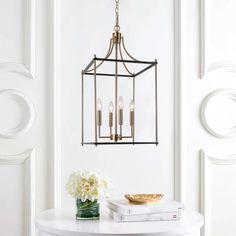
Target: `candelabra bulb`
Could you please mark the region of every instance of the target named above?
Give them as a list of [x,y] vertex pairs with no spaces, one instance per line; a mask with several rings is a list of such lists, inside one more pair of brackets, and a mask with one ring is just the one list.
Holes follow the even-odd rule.
[[102,110],[102,103],[100,98],[98,98],[97,103],[97,110],[100,111]]
[[111,112],[112,113],[114,109],[114,106],[112,100],[109,104],[109,112]]
[[121,95],[118,100],[118,107],[119,109],[123,109],[123,99]]
[[130,105],[130,111],[134,111],[135,107],[135,105],[134,100],[131,100]]

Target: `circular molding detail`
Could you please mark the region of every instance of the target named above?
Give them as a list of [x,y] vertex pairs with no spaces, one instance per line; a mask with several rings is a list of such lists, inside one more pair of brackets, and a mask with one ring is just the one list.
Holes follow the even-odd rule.
[[202,104],[201,109],[201,120],[204,127],[208,132],[216,137],[221,138],[228,138],[236,136],[236,90],[230,89],[221,89],[212,92],[205,98]]
[[[21,118],[17,124],[12,125],[8,128],[4,127],[4,121],[0,126],[0,137],[7,138],[16,138],[25,134],[30,130],[34,123],[35,117],[35,109],[33,104],[30,99],[21,92],[17,90],[13,90],[9,89],[10,90],[0,90],[0,100],[4,99],[6,101],[14,102],[17,106],[19,109]],[[1,112],[2,115],[5,111],[5,107]],[[0,110],[2,109],[0,106]],[[11,118],[13,117],[8,117]]]

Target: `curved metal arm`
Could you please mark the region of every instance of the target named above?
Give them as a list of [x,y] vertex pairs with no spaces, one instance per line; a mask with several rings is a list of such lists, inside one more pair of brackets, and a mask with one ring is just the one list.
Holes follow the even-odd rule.
[[122,52],[120,43],[119,45],[119,48],[120,56],[122,60],[122,63],[126,70],[131,76],[132,74],[128,68],[124,61]]
[[[114,43],[112,39],[110,39],[110,43],[108,51],[105,57],[105,59],[109,58],[113,51],[114,45]],[[105,61],[101,61],[96,67],[97,70],[104,62]],[[94,71],[94,68],[91,69],[85,72],[90,72]]]
[[137,61],[141,61],[136,59],[127,51],[127,50],[124,43],[124,39],[122,36],[121,42],[122,40],[122,45],[127,55],[133,60],[139,62]]

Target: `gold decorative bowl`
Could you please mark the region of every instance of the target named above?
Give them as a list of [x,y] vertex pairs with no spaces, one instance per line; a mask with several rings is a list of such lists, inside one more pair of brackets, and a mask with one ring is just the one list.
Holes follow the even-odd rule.
[[160,202],[160,201],[163,197],[165,195],[161,194],[127,194],[126,193],[125,198],[128,199],[130,203],[135,204],[141,204],[156,203]]

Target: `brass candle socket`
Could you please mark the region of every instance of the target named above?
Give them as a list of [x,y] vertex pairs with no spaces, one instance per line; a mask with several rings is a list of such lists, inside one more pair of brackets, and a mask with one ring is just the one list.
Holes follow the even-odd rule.
[[97,120],[97,125],[100,126],[102,125],[102,111],[100,110],[97,111],[97,117],[98,115]]
[[118,111],[119,119],[119,125],[123,125],[123,109],[119,109]]
[[121,42],[122,36],[120,32],[114,32],[113,35],[112,39],[114,44],[120,44]]
[[110,138],[110,139],[115,141],[116,142],[120,140],[122,140],[122,136],[118,134],[112,134]]
[[130,126],[133,127],[134,125],[134,111],[130,111]]
[[109,112],[109,127],[112,127],[113,125],[113,113],[111,112]]

